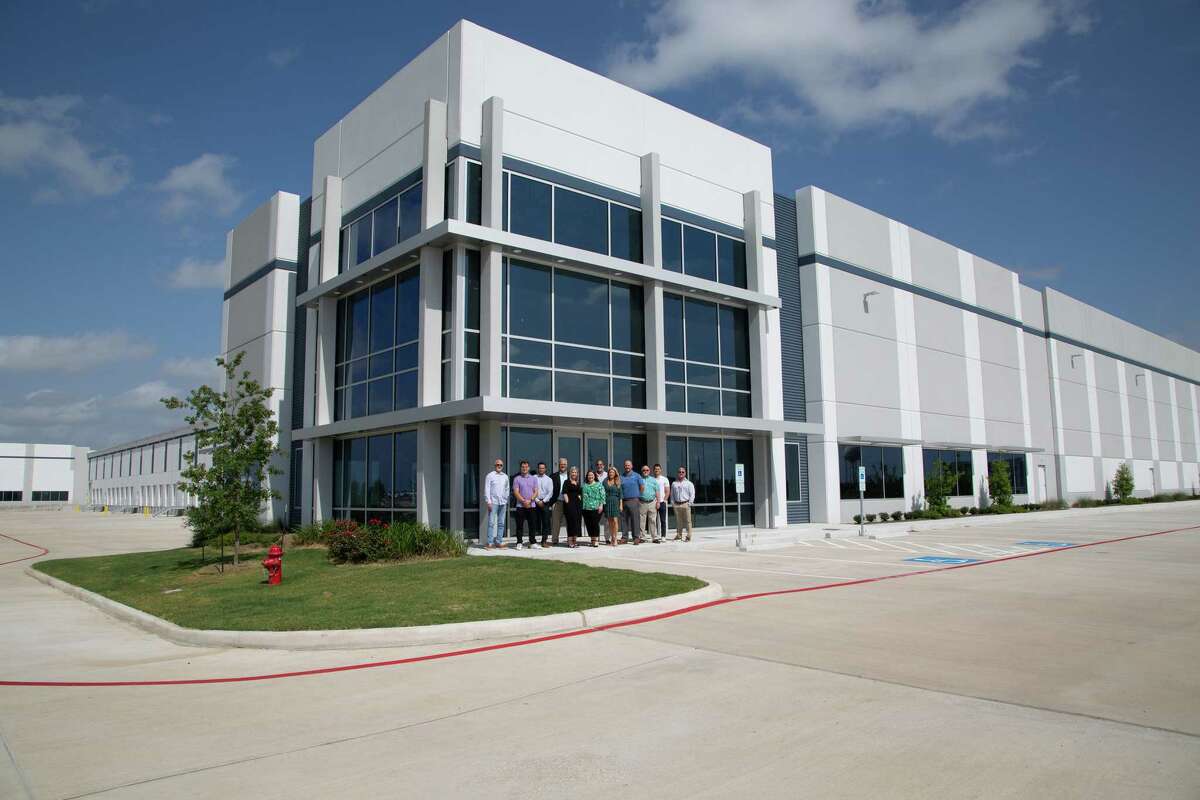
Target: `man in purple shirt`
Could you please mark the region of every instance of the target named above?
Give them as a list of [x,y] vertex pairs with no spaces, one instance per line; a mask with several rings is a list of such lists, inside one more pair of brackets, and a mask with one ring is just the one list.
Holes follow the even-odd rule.
[[540,529],[539,509],[536,504],[539,492],[538,478],[529,473],[529,462],[523,459],[520,463],[520,472],[512,481],[512,489],[515,502],[514,507],[517,549],[523,549],[522,532],[526,530],[531,548],[539,548],[535,541],[535,532]]

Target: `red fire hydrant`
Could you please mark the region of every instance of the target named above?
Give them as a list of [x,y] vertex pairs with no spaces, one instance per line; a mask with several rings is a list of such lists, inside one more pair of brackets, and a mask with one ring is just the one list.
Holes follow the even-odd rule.
[[283,551],[281,545],[275,544],[270,547],[267,556],[261,563],[268,573],[267,585],[275,585],[281,583],[282,577],[282,561]]

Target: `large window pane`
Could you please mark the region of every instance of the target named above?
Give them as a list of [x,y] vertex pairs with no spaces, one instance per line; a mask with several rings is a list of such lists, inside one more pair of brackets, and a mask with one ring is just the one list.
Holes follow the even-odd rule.
[[612,385],[613,398],[612,405],[617,407],[638,408],[645,408],[645,381],[613,378]]
[[680,467],[688,469],[687,452],[687,439],[683,437],[668,436],[666,440],[666,461],[664,465],[664,472],[672,482],[677,476],[677,472]]
[[482,165],[474,162],[467,162],[467,201],[466,205],[467,221],[474,224],[480,224],[481,220],[482,174]]
[[689,476],[696,487],[696,503],[719,503],[723,501],[722,458],[721,440],[713,438],[690,437],[688,442],[689,458]]
[[566,346],[558,344],[555,349],[555,368],[587,372],[610,374],[609,351]]
[[421,211],[423,187],[420,183],[399,195],[399,221],[398,240],[402,241],[417,234],[421,229]]
[[682,227],[679,223],[663,218],[661,222],[663,267],[674,272],[683,272]]
[[390,492],[392,484],[392,434],[386,434],[367,438],[367,475],[366,506],[370,508],[390,507]]
[[411,370],[396,375],[394,381],[395,390],[394,401],[394,408],[398,410],[416,407],[417,403],[417,370]]
[[788,502],[802,501],[800,466],[800,445],[788,443],[785,447],[786,498]]
[[612,371],[614,375],[623,375],[631,377],[641,378],[645,378],[645,360],[644,356],[629,355],[622,353],[614,353],[612,357]]
[[555,297],[555,322],[554,333],[556,341],[591,345],[601,347],[609,347],[608,319],[609,285],[607,280],[586,275],[561,270],[557,270],[554,277]]
[[718,235],[717,240],[719,282],[746,289],[746,271],[745,246],[743,242]]
[[683,299],[677,295],[669,294],[664,294],[663,299],[664,323],[664,337],[665,353],[666,357],[684,358],[684,332]]
[[551,269],[515,260],[511,260],[509,271],[509,294],[511,325],[509,330],[516,335],[551,340]]
[[746,309],[720,306],[721,363],[726,366],[749,368],[750,364],[748,332],[748,315]]
[[393,379],[388,377],[372,380],[368,385],[368,414],[376,414],[389,412],[393,410]]
[[861,450],[862,454],[862,462],[866,469],[866,484],[865,497],[869,499],[882,499],[884,496],[883,492],[884,482],[882,452],[881,448],[876,446],[863,446]]
[[366,438],[356,438],[346,442],[343,451],[346,455],[348,463],[347,470],[348,504],[353,507],[362,507],[365,503],[366,475]]
[[640,211],[613,203],[609,205],[610,210],[611,230],[611,256],[635,262],[641,263],[643,258],[642,227],[642,216]]
[[372,242],[371,229],[371,215],[366,215],[350,227],[350,239],[353,247],[352,264],[356,265],[367,261],[371,256],[371,246]]
[[373,239],[373,253],[378,254],[397,244],[398,216],[398,200],[394,198],[373,211],[374,228]]
[[642,287],[613,282],[611,286],[612,306],[612,349],[631,351],[641,353],[645,350],[644,339],[645,335],[643,293]]
[[395,323],[395,283],[391,279],[372,287],[371,292],[370,335],[370,352],[376,352],[390,348],[394,345]]
[[510,367],[509,374],[508,397],[541,400],[551,400],[551,371],[545,370]]
[[690,384],[695,385],[715,387],[719,387],[719,368],[704,364],[688,363],[686,371],[687,378],[686,382]]
[[623,463],[626,459],[631,460],[636,467],[646,464],[646,439],[644,434],[628,434],[614,433],[612,437],[613,447],[613,458],[611,463],[618,467],[618,472],[623,472]]
[[349,391],[349,398],[350,400],[348,417],[352,418],[359,418],[367,415],[367,384],[363,383],[359,383],[351,387]]
[[393,506],[397,508],[415,508],[416,500],[417,431],[406,431],[394,434],[394,471]]
[[748,393],[725,391],[722,394],[722,412],[724,416],[750,417],[752,412],[751,397]]
[[884,478],[883,497],[901,499],[905,497],[903,483],[903,452],[901,448],[895,447],[884,447],[882,451],[882,465]]
[[530,463],[530,473],[536,473],[537,464],[544,461],[549,467],[552,457],[552,435],[550,430],[512,427],[509,431],[509,457],[507,465],[511,474],[517,474],[519,470],[519,462],[524,459]]
[[843,445],[839,447],[840,487],[840,499],[857,499],[859,496],[857,471],[861,461],[861,448],[857,446]]
[[666,410],[670,411],[687,412],[686,393],[686,387],[681,385],[667,384],[665,388],[666,390]]
[[395,339],[397,343],[409,342],[418,338],[419,326],[419,308],[420,304],[419,269],[413,268],[404,273],[399,279],[397,287],[396,318],[396,332]]
[[689,413],[695,413],[719,415],[721,411],[721,400],[720,391],[713,389],[706,389],[688,386],[687,391],[687,409]]
[[609,389],[610,379],[606,377],[587,375],[556,371],[554,375],[555,392],[554,399],[559,402],[610,405]]
[[604,200],[555,186],[554,193],[555,201],[554,214],[555,242],[604,254],[608,254],[608,204]]
[[684,249],[685,273],[695,277],[716,281],[717,277],[715,239],[713,233],[689,226],[684,226]]
[[548,184],[517,175],[510,175],[509,228],[512,232],[551,241],[551,207],[552,187]]
[[534,341],[511,338],[509,346],[509,361],[513,363],[527,364],[537,366],[551,367],[551,346],[548,342]]
[[974,495],[973,464],[970,450],[961,451],[944,451],[948,461],[952,465],[957,458],[957,495],[970,496]]
[[481,273],[480,252],[476,250],[466,250],[467,261],[465,301],[465,328],[475,330],[480,330],[480,311]]
[[368,292],[361,292],[348,299],[348,308],[347,341],[346,354],[348,358],[355,358],[366,355],[368,351],[369,306],[370,298]]
[[687,299],[685,305],[686,341],[686,356],[688,360],[717,364],[719,360],[717,344],[718,338],[717,305],[709,302]]

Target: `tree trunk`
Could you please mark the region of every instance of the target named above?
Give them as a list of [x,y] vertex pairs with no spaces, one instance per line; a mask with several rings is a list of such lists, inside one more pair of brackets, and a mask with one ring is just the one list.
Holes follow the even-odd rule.
[[219,568],[219,572],[223,573],[224,569],[224,539],[223,534],[220,534],[220,547]]
[[234,557],[233,564],[236,570],[239,564],[240,534],[240,530],[235,529],[234,534]]

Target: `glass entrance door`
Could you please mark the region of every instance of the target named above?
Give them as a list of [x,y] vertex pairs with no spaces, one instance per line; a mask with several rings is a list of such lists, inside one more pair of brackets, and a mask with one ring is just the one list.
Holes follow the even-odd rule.
[[554,463],[549,466],[550,472],[557,471],[557,459],[566,458],[569,466],[579,468],[581,480],[587,469],[582,462],[582,437],[575,433],[564,432],[557,435],[557,440],[555,450],[556,457]]

